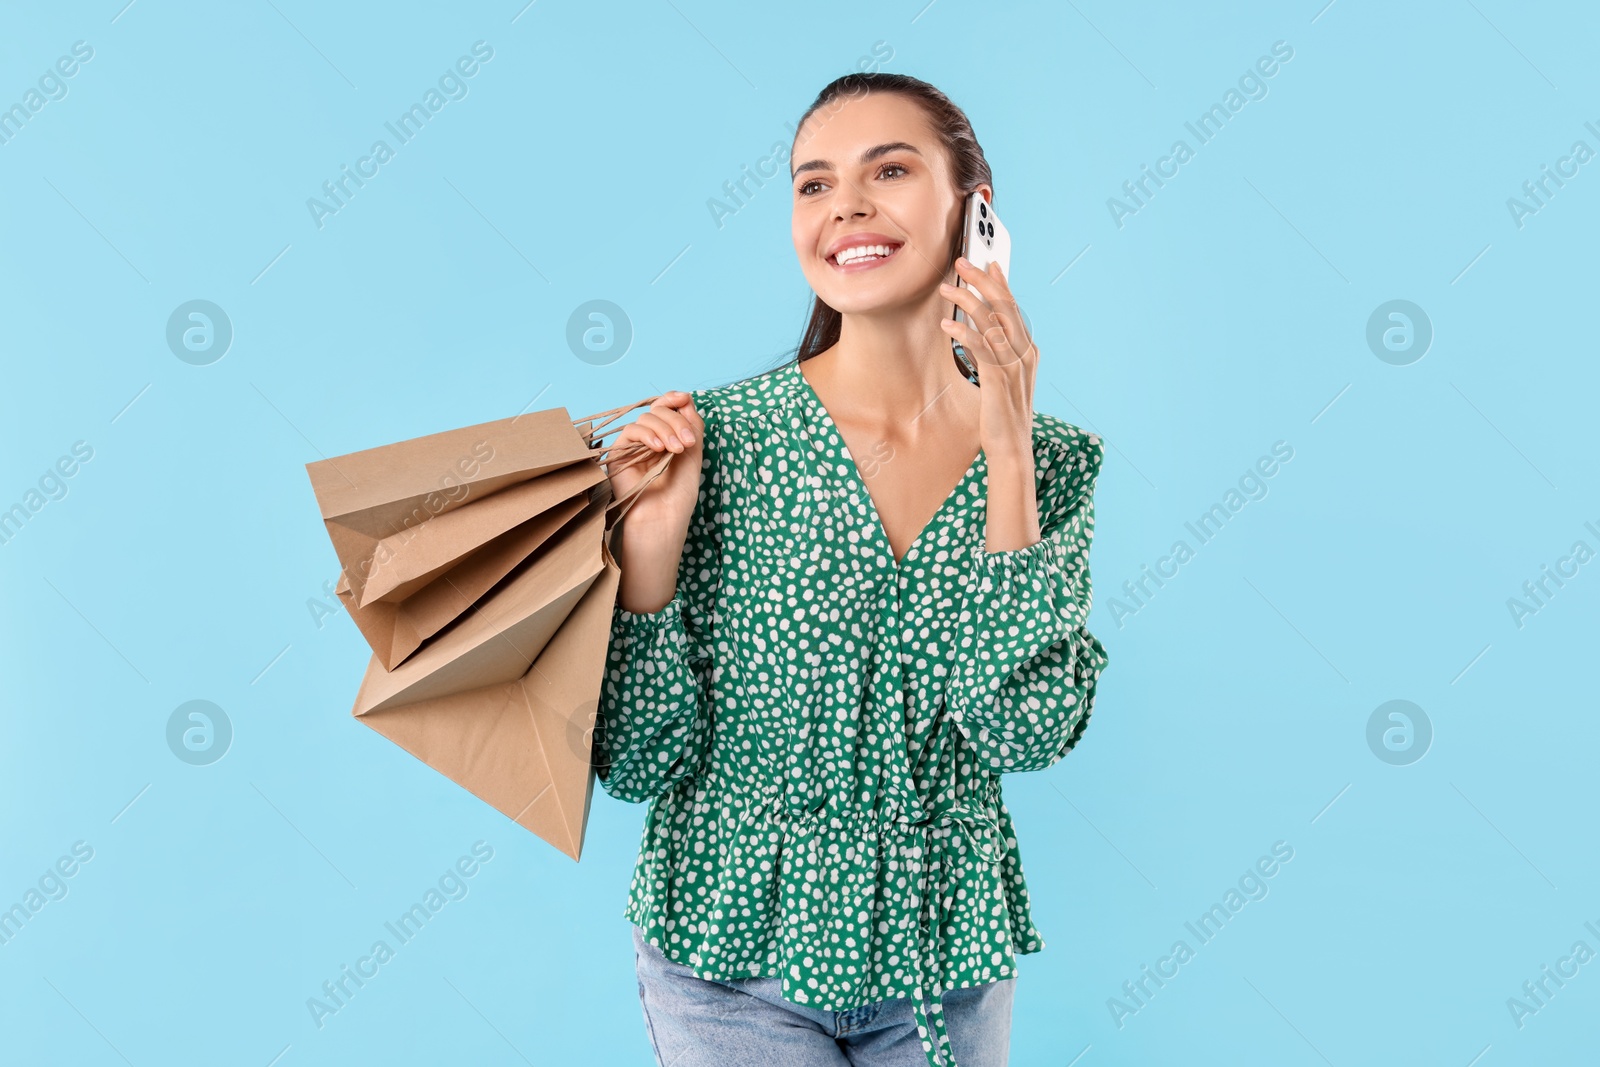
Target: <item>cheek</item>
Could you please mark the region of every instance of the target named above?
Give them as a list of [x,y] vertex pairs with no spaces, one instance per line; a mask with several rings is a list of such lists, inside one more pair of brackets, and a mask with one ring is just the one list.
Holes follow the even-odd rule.
[[939,258],[949,244],[949,235],[946,231],[942,210],[934,204],[908,205],[896,215],[902,229],[924,258],[931,260]]
[[816,224],[800,216],[796,216],[793,220],[791,229],[794,252],[803,272],[809,275],[820,265],[817,258],[817,249],[820,239],[820,230]]

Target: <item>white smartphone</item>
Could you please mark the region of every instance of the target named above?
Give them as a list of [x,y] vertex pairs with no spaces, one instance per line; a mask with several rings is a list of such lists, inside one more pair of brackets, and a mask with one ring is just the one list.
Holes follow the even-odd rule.
[[[963,226],[962,255],[982,271],[996,261],[1008,278],[1011,243],[1008,231],[1000,221],[992,206],[982,196],[980,192],[975,191],[967,198]],[[977,381],[977,365],[958,342],[952,338],[953,352],[967,379]],[[957,304],[952,318],[959,322],[966,322],[966,316]],[[958,286],[967,287],[965,281],[958,276]]]

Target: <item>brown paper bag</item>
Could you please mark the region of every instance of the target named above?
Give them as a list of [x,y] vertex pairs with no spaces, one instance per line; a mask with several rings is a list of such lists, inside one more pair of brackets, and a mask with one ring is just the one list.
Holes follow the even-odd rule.
[[393,670],[425,641],[448,625],[515,568],[585,506],[583,496],[568,499],[481,546],[465,558],[398,603],[383,598],[366,607],[356,606],[348,578],[342,573],[335,592],[387,670]]
[[592,734],[620,573],[601,534],[604,502],[598,499],[572,527],[545,566],[531,567],[511,583],[509,602],[468,618],[391,674],[373,657],[352,711],[361,721],[578,861],[593,791]]
[[[351,714],[578,861],[594,787],[593,733],[620,571],[609,549],[612,532],[633,501],[671,462],[666,452],[627,497],[614,498],[607,475],[650,458],[650,450],[599,448],[605,425],[653,398],[574,422],[562,408],[520,417],[535,420],[544,444],[525,438],[505,452],[520,476],[460,495],[405,526],[420,483],[464,442],[489,441],[514,419],[434,435],[329,461],[311,476],[328,530],[347,572],[340,596],[375,649]],[[487,538],[478,522],[443,523],[444,534],[423,535],[429,526],[455,513],[466,516],[517,486],[551,480],[544,475],[576,465],[586,472],[567,481],[589,485],[581,498],[556,499],[556,487],[517,506],[541,505],[521,522]],[[392,542],[383,567],[372,566],[384,542],[410,529],[412,538]],[[493,480],[457,467],[475,488]],[[350,573],[366,564],[363,581]]]
[[[427,583],[466,553],[605,479],[590,445],[563,409],[551,409],[426,436],[306,464],[322,515],[358,607],[388,596],[399,599]],[[572,467],[557,478],[540,477]]]

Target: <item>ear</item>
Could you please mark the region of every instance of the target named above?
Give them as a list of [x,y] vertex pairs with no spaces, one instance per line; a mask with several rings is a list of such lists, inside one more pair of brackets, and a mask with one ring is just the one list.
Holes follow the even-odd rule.
[[992,186],[987,183],[983,183],[978,186],[976,191],[980,193],[985,201],[991,205],[993,204],[993,193]]

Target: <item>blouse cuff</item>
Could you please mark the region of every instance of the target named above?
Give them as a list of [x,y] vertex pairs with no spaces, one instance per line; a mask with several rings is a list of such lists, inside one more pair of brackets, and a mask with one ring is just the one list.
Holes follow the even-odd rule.
[[995,703],[998,692],[1016,670],[1036,660],[1046,650],[1068,641],[1086,614],[1074,596],[1069,572],[1061,566],[1062,548],[1052,539],[1046,538],[1030,546],[1001,552],[976,552],[971,603],[974,619],[973,641],[962,644],[950,702],[959,715],[973,717],[972,726],[983,726],[998,712]]
[[976,573],[978,601],[996,616],[1050,616],[1056,633],[1038,633],[1038,645],[1051,645],[1066,630],[1073,630],[1085,624],[1087,613],[1081,572],[1072,568],[1072,552],[1055,537],[1046,537],[1042,541],[1001,552],[979,552]]
[[667,604],[653,612],[635,613],[622,608],[620,603],[615,606],[613,618],[613,636],[628,639],[629,645],[644,640],[676,639],[683,646],[687,646],[687,634],[683,622],[683,596],[680,588]]
[[980,565],[979,569],[980,575],[987,575],[997,584],[1017,577],[1038,573],[1044,563],[1059,561],[1059,546],[1051,539],[1047,537],[1031,545],[1015,549],[992,552],[982,551],[978,553]]
[[1077,596],[1079,590],[1068,568],[1069,552],[1058,540],[1047,537],[1032,545],[1010,550],[977,553],[976,582],[976,601],[992,613],[986,621],[1013,624],[1021,617],[1038,617],[1042,613],[1049,621],[1042,632],[1035,634],[1037,646],[1052,644],[1066,631],[1082,626],[1086,613]]

